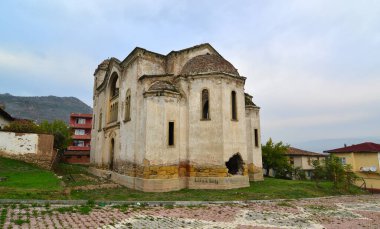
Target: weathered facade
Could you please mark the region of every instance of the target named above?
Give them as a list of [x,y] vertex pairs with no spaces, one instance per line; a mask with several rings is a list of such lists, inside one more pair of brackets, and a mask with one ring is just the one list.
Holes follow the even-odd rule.
[[34,164],[45,169],[51,169],[57,154],[55,150],[53,149],[54,137],[53,135],[42,134],[26,133],[22,133],[8,132],[0,131],[0,156],[14,159],[23,161]]
[[252,101],[252,96],[244,93],[245,78],[208,43],[163,55],[140,48],[136,48],[122,61],[112,58],[103,61],[96,70],[94,76],[94,124],[91,136],[91,156],[92,172],[99,174],[106,174],[116,181],[132,188],[145,191],[167,191],[185,188],[205,188],[216,189],[235,188],[249,186],[249,180],[263,180],[262,170],[259,108]]

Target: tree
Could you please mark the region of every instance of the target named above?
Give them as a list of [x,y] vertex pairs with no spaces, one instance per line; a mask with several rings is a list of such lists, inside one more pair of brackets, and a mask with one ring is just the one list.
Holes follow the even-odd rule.
[[288,160],[288,158],[285,154],[289,146],[288,145],[284,145],[282,142],[274,143],[271,138],[270,138],[265,145],[262,146],[263,166],[264,167],[266,171],[266,175],[270,175],[269,174],[270,169],[273,169],[275,172],[275,176],[278,177],[285,178],[290,177],[288,176],[292,174],[293,170],[293,169]]
[[355,182],[359,177],[354,173],[352,169],[352,165],[348,164],[344,166],[345,175],[344,178],[344,186],[346,191],[349,191],[349,189],[353,184],[354,186]]
[[326,178],[325,167],[321,164],[319,160],[313,160],[312,163],[313,168],[314,166],[313,175],[312,179],[314,179],[316,183],[316,184],[319,188],[319,185],[320,181],[325,179]]
[[41,133],[51,134],[54,135],[54,148],[58,149],[59,150],[63,150],[67,148],[71,141],[71,133],[69,128],[66,124],[66,123],[60,120],[56,120],[50,123],[48,121],[44,121],[40,124],[39,128]]
[[331,155],[326,158],[325,161],[325,166],[326,178],[334,182],[334,187],[338,189],[338,185],[342,183],[344,180],[345,172],[344,167],[339,158],[331,154]]

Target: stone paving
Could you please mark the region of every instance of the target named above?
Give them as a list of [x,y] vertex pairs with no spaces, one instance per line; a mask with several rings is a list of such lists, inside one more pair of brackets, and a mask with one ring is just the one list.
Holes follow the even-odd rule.
[[325,198],[293,200],[258,201],[236,204],[212,204],[192,206],[176,206],[172,205],[154,206],[139,203],[132,205],[110,205],[102,206],[91,204],[78,206],[62,205],[14,204],[0,205],[0,228],[102,228],[106,229],[111,228],[235,228],[243,229],[254,228],[343,228],[380,228],[380,195],[367,195],[363,196],[348,196]]

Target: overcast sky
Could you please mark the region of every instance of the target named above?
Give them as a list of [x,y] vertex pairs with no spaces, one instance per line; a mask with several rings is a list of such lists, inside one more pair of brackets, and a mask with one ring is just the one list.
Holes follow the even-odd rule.
[[109,57],[124,58],[137,46],[162,54],[207,42],[236,67],[241,75],[247,77],[245,90],[254,96],[254,102],[260,106],[263,140],[273,137],[275,141],[292,143],[330,138],[363,138],[380,136],[380,1],[372,0],[360,1],[338,0],[298,1],[224,1],[220,0],[210,1],[163,1],[153,0],[149,1],[71,0],[54,1],[2,0],[0,4],[0,93],[8,93],[21,96],[53,95],[60,96],[74,96],[92,106],[93,71],[102,60]]

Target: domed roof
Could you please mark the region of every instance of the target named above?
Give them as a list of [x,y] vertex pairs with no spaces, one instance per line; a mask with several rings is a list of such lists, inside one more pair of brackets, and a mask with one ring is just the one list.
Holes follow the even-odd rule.
[[172,84],[170,82],[164,81],[157,81],[153,83],[148,90],[148,92],[159,91],[167,91],[178,92],[177,88]]
[[239,76],[239,74],[237,70],[233,65],[223,58],[221,56],[213,54],[206,54],[204,55],[200,55],[193,58],[188,61],[184,66],[181,71],[182,76],[183,75],[189,75],[201,73],[218,72],[222,72],[231,74]]

